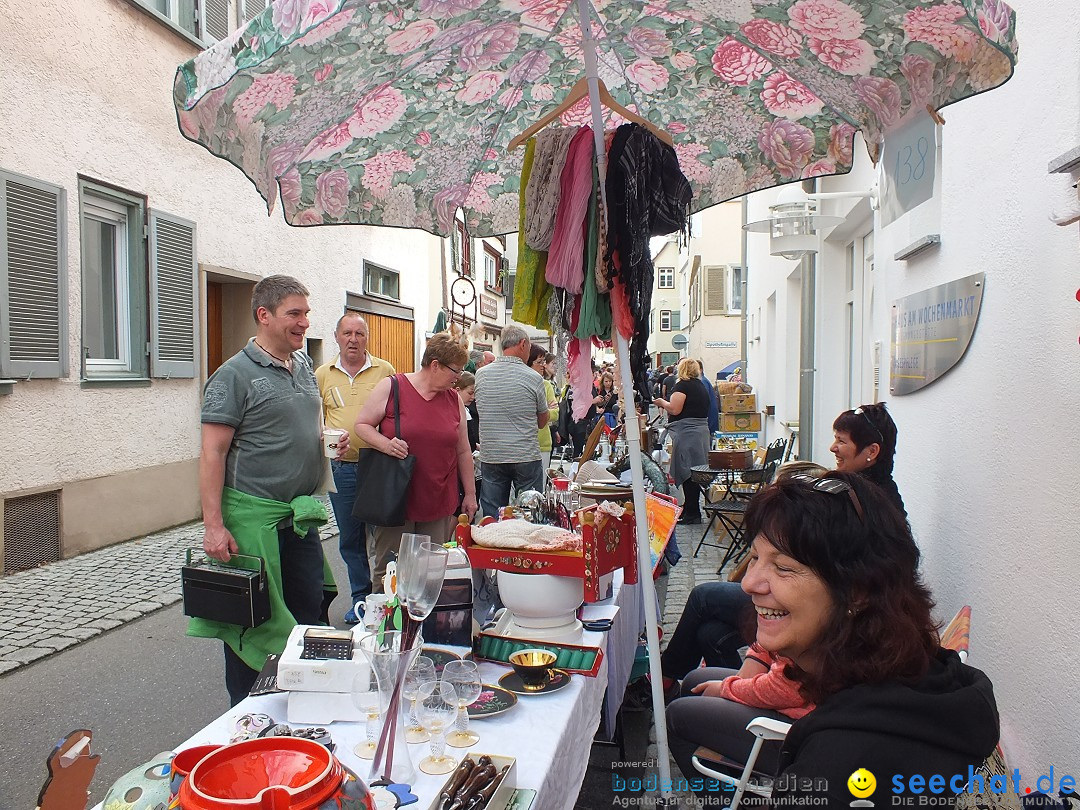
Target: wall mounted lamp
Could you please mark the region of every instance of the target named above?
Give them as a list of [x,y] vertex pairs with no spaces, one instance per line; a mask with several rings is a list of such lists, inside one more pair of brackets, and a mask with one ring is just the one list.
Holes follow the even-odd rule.
[[797,184],[791,184],[784,187],[778,194],[776,203],[769,208],[770,218],[745,224],[743,229],[750,232],[766,232],[770,234],[770,253],[793,261],[818,252],[819,232],[843,223],[844,217],[819,214],[819,200],[849,198],[870,198],[872,207],[876,210],[877,206],[876,188],[866,192],[829,192],[808,194]]

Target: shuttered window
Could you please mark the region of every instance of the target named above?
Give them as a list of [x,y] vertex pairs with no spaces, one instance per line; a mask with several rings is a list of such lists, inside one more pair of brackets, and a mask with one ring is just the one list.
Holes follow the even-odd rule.
[[267,8],[267,0],[241,0],[242,4],[242,10],[244,22],[249,21]]
[[21,379],[62,377],[66,375],[66,308],[64,232],[65,195],[62,188],[0,170],[0,377]]
[[199,17],[201,25],[200,37],[204,42],[218,41],[226,38],[229,33],[229,0],[200,0]]
[[728,266],[708,266],[704,268],[705,278],[705,314],[728,314]]
[[151,209],[149,228],[149,249],[151,337],[151,376],[162,378],[192,378],[196,376],[198,351],[197,344],[197,293],[196,230],[195,223]]

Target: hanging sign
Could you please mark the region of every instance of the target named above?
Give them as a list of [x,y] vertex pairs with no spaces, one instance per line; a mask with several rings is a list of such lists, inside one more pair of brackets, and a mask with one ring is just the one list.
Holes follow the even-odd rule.
[[930,116],[919,114],[911,121],[886,135],[881,158],[881,163],[885,177],[881,197],[879,216],[883,227],[888,225],[920,204],[932,198],[935,184],[937,149],[936,142],[936,124]]
[[896,300],[892,307],[890,390],[895,395],[909,394],[926,386],[942,376],[960,361],[971,341],[980,310],[985,281],[985,273],[980,273]]

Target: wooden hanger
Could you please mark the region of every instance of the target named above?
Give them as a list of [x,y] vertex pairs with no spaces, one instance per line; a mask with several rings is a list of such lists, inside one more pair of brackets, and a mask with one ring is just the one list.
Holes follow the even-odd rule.
[[[588,95],[588,79],[583,78],[578,80],[558,106],[509,142],[508,150],[512,151],[522,145],[533,135],[548,125],[576,103]],[[638,124],[646,128],[669,146],[674,145],[671,136],[651,122],[617,103],[610,94],[602,80],[598,80],[600,101],[608,109],[618,113],[627,120]]]

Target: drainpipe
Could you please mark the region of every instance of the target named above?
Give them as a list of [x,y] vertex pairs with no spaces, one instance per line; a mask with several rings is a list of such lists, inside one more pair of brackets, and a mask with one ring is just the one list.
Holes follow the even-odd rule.
[[[748,369],[749,365],[748,334],[747,298],[748,288],[747,244],[748,232],[741,227],[741,255],[742,275],[741,320],[740,326],[741,332],[740,359],[744,360],[743,379],[749,382]],[[748,201],[745,195],[741,198],[742,220],[742,226],[748,222]]]
[[[817,252],[802,256],[800,273],[801,281],[800,348],[799,425],[799,459],[809,461],[813,459],[813,435],[816,340],[816,265]],[[818,181],[813,179],[811,193],[817,193]]]

